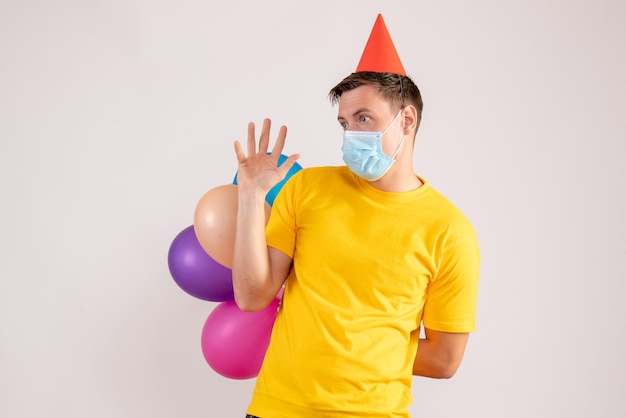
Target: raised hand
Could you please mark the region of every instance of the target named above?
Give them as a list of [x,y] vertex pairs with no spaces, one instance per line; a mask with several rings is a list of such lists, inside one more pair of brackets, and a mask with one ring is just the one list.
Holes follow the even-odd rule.
[[239,141],[234,141],[235,152],[238,162],[238,168],[237,181],[240,191],[248,191],[266,193],[274,186],[285,178],[289,170],[300,156],[296,154],[290,156],[282,163],[280,167],[277,167],[278,161],[284,146],[287,130],[286,126],[281,126],[274,145],[270,154],[268,154],[271,123],[271,119],[265,118],[263,124],[257,147],[255,132],[255,125],[252,121],[248,125],[247,150],[247,155],[244,153],[243,148]]

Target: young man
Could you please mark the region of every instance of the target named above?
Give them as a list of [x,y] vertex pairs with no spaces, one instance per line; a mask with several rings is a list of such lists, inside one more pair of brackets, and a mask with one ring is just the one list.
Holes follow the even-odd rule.
[[[380,14],[357,70],[332,89],[329,98],[338,105],[338,121],[344,130],[343,155],[347,166],[307,168],[295,174],[278,194],[266,229],[264,210],[264,195],[285,176],[299,155],[291,155],[280,167],[276,167],[287,134],[283,125],[269,156],[270,120],[265,119],[257,147],[254,124],[248,126],[247,155],[238,141],[234,144],[238,163],[239,204],[233,264],[233,281],[236,301],[242,310],[256,311],[268,305],[285,283],[282,305],[247,414],[258,417],[409,417],[412,375],[449,378],[458,370],[470,332],[475,328],[475,310],[480,257],[475,233],[470,223],[456,207],[413,172],[412,159],[414,140],[420,122],[422,101],[417,87],[405,73]],[[425,338],[419,339],[422,323]]]

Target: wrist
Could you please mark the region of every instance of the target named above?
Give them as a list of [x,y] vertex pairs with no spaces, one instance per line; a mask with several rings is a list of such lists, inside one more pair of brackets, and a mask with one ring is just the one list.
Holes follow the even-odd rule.
[[246,188],[238,187],[238,196],[239,202],[245,204],[264,203],[265,201],[266,191],[259,188],[254,187],[250,187]]

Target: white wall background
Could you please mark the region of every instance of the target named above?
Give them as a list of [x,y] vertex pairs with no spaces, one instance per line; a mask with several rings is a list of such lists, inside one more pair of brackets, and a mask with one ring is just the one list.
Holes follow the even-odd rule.
[[247,122],[269,117],[290,127],[286,153],[300,152],[302,166],[341,164],[340,131],[326,91],[355,68],[378,11],[382,12],[406,69],[423,91],[425,110],[415,157],[417,171],[466,212],[478,231],[483,257],[477,332],[472,336],[463,365],[453,380],[414,379],[414,417],[624,417],[626,412],[623,396],[626,271],[626,47],[626,4],[620,0],[336,1],[215,2],[191,0],[36,1],[0,0],[0,416],[10,418],[49,417],[243,417],[254,381],[233,381],[217,375],[205,363],[198,343],[202,324],[215,305],[186,295],[172,280],[167,267],[167,252],[174,237],[191,223],[196,202],[210,188],[231,182],[236,170],[231,141],[245,138]]

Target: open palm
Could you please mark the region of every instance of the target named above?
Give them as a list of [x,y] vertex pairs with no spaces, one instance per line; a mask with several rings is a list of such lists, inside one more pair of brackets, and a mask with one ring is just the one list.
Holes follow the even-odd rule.
[[247,155],[244,153],[243,148],[239,141],[235,141],[235,151],[238,162],[238,169],[237,182],[240,189],[250,190],[254,190],[266,193],[274,186],[285,178],[289,170],[300,156],[296,154],[290,156],[277,168],[278,161],[284,146],[287,130],[286,126],[281,126],[275,143],[271,153],[268,154],[271,123],[271,119],[265,118],[263,125],[257,148],[255,133],[255,125],[252,121],[248,124]]

